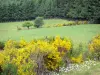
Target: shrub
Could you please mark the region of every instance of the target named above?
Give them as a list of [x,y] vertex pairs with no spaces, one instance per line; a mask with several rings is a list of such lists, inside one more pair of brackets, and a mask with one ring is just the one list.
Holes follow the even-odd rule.
[[99,35],[95,37],[94,37],[89,44],[89,47],[90,51],[94,54],[95,58],[98,58],[96,59],[100,60],[100,35]]
[[12,40],[8,40],[5,44],[4,50],[8,50],[14,48],[15,48],[15,44],[16,42]]
[[83,57],[81,53],[78,57],[72,57],[71,59],[73,63],[79,63],[83,62]]
[[88,24],[88,21],[69,21],[69,22],[65,24],[66,23],[62,24],[58,24],[53,26],[53,27],[57,27],[68,26],[72,26],[84,24]]
[[17,72],[17,66],[13,64],[12,64],[7,63],[3,65],[3,70],[1,74],[2,75],[18,75]]
[[83,62],[83,44],[81,43],[77,46],[79,47],[74,48],[72,51],[72,52],[70,56],[72,62],[75,63],[79,63]]
[[0,55],[0,66],[4,61],[5,57],[1,52]]
[[[43,74],[44,75],[44,71],[53,71],[57,70],[60,66],[61,65],[60,63],[65,61],[62,60],[67,52],[70,51],[72,45],[71,44],[70,40],[66,39],[67,38],[62,38],[58,36],[56,37],[51,37],[51,38],[49,37],[45,39],[35,40],[30,41],[32,42],[26,42],[26,41],[22,39],[21,41],[17,42],[12,40],[8,40],[5,45],[5,47],[3,53],[0,54],[3,56],[5,56],[5,60],[4,59],[1,60],[1,57],[0,60],[3,61],[4,60],[5,62],[1,62],[2,63],[3,63],[4,65],[6,61],[7,62],[11,64],[14,64],[17,68],[17,74],[20,75],[32,75],[36,74],[39,75]],[[10,71],[12,71],[11,69]]]
[[33,27],[33,24],[29,22],[26,22],[21,26],[26,27],[29,29],[32,25]]
[[42,26],[44,23],[43,18],[41,17],[37,17],[34,22],[34,27],[38,28]]
[[0,55],[0,75],[3,73],[2,65],[4,61],[5,57],[1,52]]
[[5,45],[5,43],[4,42],[0,42],[0,50],[3,50]]
[[50,53],[45,56],[44,57],[44,63],[46,67],[49,71],[54,71],[58,69],[56,68],[58,68],[60,64],[59,64],[61,60],[61,57],[59,52],[54,52]]
[[83,21],[76,21],[77,26],[78,25],[83,24]]
[[65,48],[62,50],[66,50],[66,51],[71,49],[71,41],[69,40],[63,39],[63,40],[58,36],[56,36],[54,41],[53,44],[55,47],[60,48]]
[[17,68],[18,72],[18,75],[34,75],[35,73],[34,74],[34,69],[35,63],[34,65],[34,60],[31,60],[31,55],[32,51],[30,51],[34,49],[30,49],[33,47],[29,46],[26,47],[22,45],[21,44],[22,48],[16,48],[15,44],[16,46],[16,41],[11,41],[11,40],[7,42],[6,45],[4,52],[5,57],[6,55],[6,60],[4,60],[9,62],[7,63],[15,64],[13,65],[17,66],[18,70]]
[[88,24],[88,21],[83,21],[83,24]]
[[22,28],[18,26],[17,25],[17,30],[22,30]]
[[55,27],[62,27],[64,25],[62,24],[59,24],[55,25]]
[[67,24],[65,25],[70,26],[76,25],[76,22],[72,21],[71,21]]

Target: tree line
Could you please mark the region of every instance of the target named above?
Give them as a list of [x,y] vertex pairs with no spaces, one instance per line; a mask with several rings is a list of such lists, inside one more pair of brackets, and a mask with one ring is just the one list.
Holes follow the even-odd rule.
[[39,16],[41,16],[45,18],[65,18],[80,19],[85,19],[93,21],[97,21],[98,20],[99,22],[100,18],[100,0],[0,0],[0,21],[10,21],[23,20],[27,20],[34,19]]

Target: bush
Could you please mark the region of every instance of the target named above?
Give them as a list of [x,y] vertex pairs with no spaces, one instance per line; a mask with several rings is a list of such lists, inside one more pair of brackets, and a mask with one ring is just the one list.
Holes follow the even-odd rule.
[[37,17],[34,22],[34,27],[38,28],[42,26],[44,23],[43,18],[41,17]]
[[88,24],[88,21],[83,21],[83,24]]
[[98,59],[99,61],[100,59],[100,35],[99,35],[95,37],[94,37],[89,44],[90,53],[91,52],[92,52],[94,56],[94,58]]
[[4,61],[5,57],[1,52],[0,55],[0,66]]
[[62,24],[57,24],[56,27],[62,27],[64,25]]
[[33,24],[29,22],[26,22],[21,26],[26,27],[29,29],[32,25],[33,27]]
[[71,59],[73,63],[82,63],[83,61],[83,57],[81,53],[78,57],[72,57]]
[[1,74],[2,75],[18,75],[17,72],[17,66],[16,66],[13,64],[5,63],[7,64],[3,65],[3,70]]
[[72,62],[75,63],[79,63],[83,62],[83,44],[81,43],[78,45],[79,46],[73,49],[70,57]]
[[22,30],[22,28],[18,26],[17,25],[17,30]]
[[45,56],[44,57],[44,63],[46,67],[49,71],[54,71],[58,69],[56,68],[58,68],[60,64],[59,64],[61,60],[61,57],[59,52],[54,52],[50,53]]
[[5,45],[5,43],[4,42],[0,42],[0,50],[3,50]]
[[[51,27],[57,27],[68,26],[72,26],[84,24],[88,24],[88,21],[70,21],[67,23],[54,25]],[[46,27],[49,28],[50,28],[50,26]]]
[[84,24],[88,24],[88,21],[76,21],[76,24],[79,25]]
[[17,68],[18,72],[18,75],[32,75],[36,74],[39,75],[43,74],[44,75],[44,72],[56,71],[60,66],[60,63],[64,61],[62,60],[65,54],[69,51],[70,51],[71,47],[71,43],[70,40],[66,39],[67,38],[62,38],[58,36],[56,37],[46,37],[45,39],[35,40],[30,41],[32,42],[27,42],[24,40],[22,40],[19,42],[11,40],[8,40],[5,45],[4,51],[3,52],[3,56],[1,52],[1,55],[2,57],[5,56],[5,60],[3,59],[1,60],[4,65],[5,63],[3,63],[3,60],[5,61],[4,62],[6,62],[16,65],[18,69]]

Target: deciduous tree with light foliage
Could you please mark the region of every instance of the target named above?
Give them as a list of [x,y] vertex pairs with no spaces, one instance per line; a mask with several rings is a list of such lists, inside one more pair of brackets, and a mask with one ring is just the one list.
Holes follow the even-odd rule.
[[23,27],[27,27],[29,29],[32,25],[33,27],[33,24],[29,22],[25,22],[23,25]]

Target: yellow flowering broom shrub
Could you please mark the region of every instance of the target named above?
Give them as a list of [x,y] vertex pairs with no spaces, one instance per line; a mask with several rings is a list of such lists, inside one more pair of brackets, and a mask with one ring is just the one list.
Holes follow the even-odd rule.
[[66,49],[66,50],[70,50],[71,46],[71,41],[69,40],[63,39],[63,40],[58,36],[56,36],[54,41],[53,44],[54,46],[58,48],[58,47],[62,47]]
[[[40,58],[43,57],[42,59],[36,62],[41,62],[40,64],[37,65],[44,65],[44,68],[46,68],[46,69],[51,71],[51,70],[53,71],[56,70],[58,68],[60,60],[61,61],[60,59],[61,59],[60,53],[58,52],[57,47],[54,47],[52,43],[49,43],[47,41],[43,41],[43,40],[38,40],[35,45],[36,45],[36,47],[35,50],[39,51],[37,53],[40,54],[37,56],[40,57]],[[42,60],[45,63],[42,63]],[[35,53],[36,54],[36,53]],[[44,60],[44,61],[43,60]]]
[[4,60],[15,65],[18,67],[18,75],[34,75],[35,74],[33,68],[34,70],[35,63],[34,65],[34,61],[30,59],[30,55],[29,50],[25,49],[16,49],[14,50],[9,50],[9,52],[7,51],[5,51],[5,54],[7,58],[8,59]]
[[[16,65],[18,69],[17,72],[18,70],[18,75],[33,75],[37,74],[38,75],[40,72],[40,75],[42,71],[45,70],[53,71],[57,70],[57,68],[61,65],[59,64],[62,60],[64,55],[68,50],[69,52],[71,48],[71,44],[70,40],[64,39],[62,39],[58,36],[53,39],[51,40],[53,41],[49,40],[33,40],[29,42],[27,42],[24,40],[23,39],[18,42],[17,41],[9,40],[6,42],[4,50],[0,55],[1,57],[2,53],[4,57],[5,55],[6,59],[3,61],[6,61],[2,64],[10,63],[15,65],[15,67]],[[0,58],[0,63],[2,63],[3,59],[4,58]],[[62,55],[63,53],[63,57]]]
[[93,38],[89,44],[89,50],[95,54],[99,61],[100,57],[100,35],[97,35],[97,36]]
[[57,69],[59,66],[59,64],[61,60],[60,53],[58,52],[53,52],[49,54],[47,54],[44,58],[44,63],[46,68],[50,71],[52,71],[57,70]]
[[[18,75],[35,75],[34,68],[36,64],[35,63],[33,59],[32,61],[30,57],[31,55],[31,51],[32,53],[31,49],[32,50],[35,51],[33,50],[31,44],[29,47],[29,44],[26,48],[26,44],[22,39],[21,42],[17,42],[12,40],[10,40],[6,42],[5,46],[5,50],[3,52],[6,57],[6,60],[5,61],[9,63],[11,63],[17,66],[18,68]],[[20,46],[20,48],[17,48],[16,45]]]
[[64,54],[70,50],[72,45],[71,46],[71,41],[70,40],[66,40],[64,37],[63,41],[59,36],[56,36],[55,39],[52,44],[53,44],[54,48],[55,46],[61,54]]
[[5,45],[4,49],[8,50],[6,49],[10,50],[9,49],[15,48],[15,45],[16,41],[10,40],[8,40]]
[[5,56],[4,55],[0,53],[0,66],[4,61]]
[[83,58],[81,53],[78,57],[71,57],[71,61],[74,63],[79,63],[83,62]]

